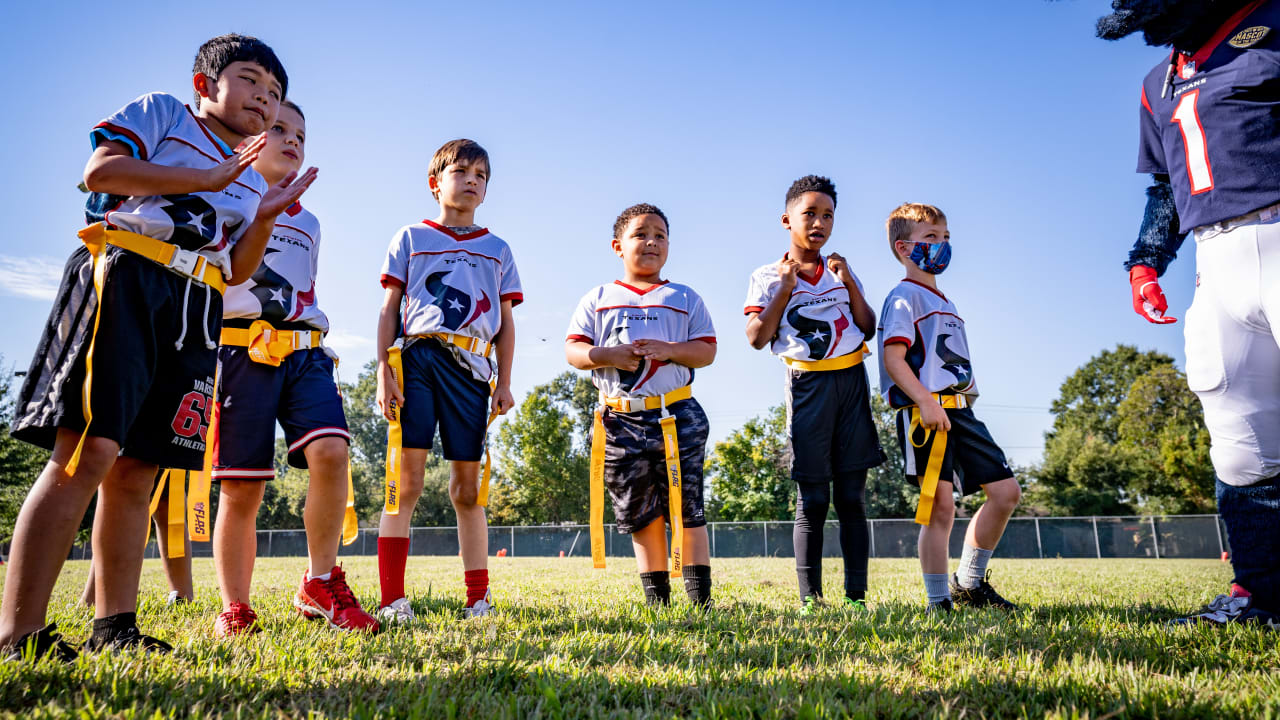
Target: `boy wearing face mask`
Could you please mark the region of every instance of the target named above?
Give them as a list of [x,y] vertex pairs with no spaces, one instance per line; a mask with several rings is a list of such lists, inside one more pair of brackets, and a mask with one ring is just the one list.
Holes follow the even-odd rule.
[[[915,520],[921,527],[918,544],[929,612],[951,612],[953,603],[1012,610],[1017,607],[1000,596],[987,581],[986,567],[1022,494],[1003,453],[970,408],[978,394],[962,319],[953,303],[937,288],[937,276],[947,268],[951,255],[946,217],[936,206],[908,202],[893,210],[887,222],[888,239],[895,258],[905,266],[906,278],[888,294],[880,316],[880,377],[883,396],[897,412],[897,434],[904,453],[906,478],[922,490]],[[988,498],[969,524],[957,573],[948,577],[948,543],[954,517],[953,483],[964,496],[983,490]]]

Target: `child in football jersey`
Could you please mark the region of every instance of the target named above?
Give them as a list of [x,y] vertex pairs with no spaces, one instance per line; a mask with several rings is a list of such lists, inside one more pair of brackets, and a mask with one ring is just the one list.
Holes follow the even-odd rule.
[[867,352],[864,341],[874,333],[875,314],[865,301],[861,283],[842,256],[833,252],[824,257],[820,252],[832,236],[837,190],[828,178],[811,175],[795,180],[786,194],[782,224],[789,232],[791,246],[780,261],[759,267],[751,276],[745,306],[747,338],[756,349],[767,346],[786,363],[788,433],[792,452],[791,476],[798,488],[793,538],[802,611],[807,615],[822,598],[823,530],[830,505],[835,505],[844,562],[845,604],[865,611],[869,540],[863,496],[868,469],[885,461],[870,410],[870,391],[863,359]]
[[[947,268],[951,253],[946,217],[937,207],[909,202],[894,210],[886,223],[892,255],[906,268],[906,278],[889,293],[882,308],[880,327],[881,389],[890,406],[897,409],[897,434],[903,450],[907,479],[922,490],[915,521],[922,525],[918,545],[929,611],[951,612],[953,603],[1010,610],[1017,607],[999,595],[987,581],[987,565],[1022,494],[1002,451],[970,408],[978,394],[964,327],[956,307],[937,287],[937,276]],[[958,570],[948,578],[948,543],[955,512],[954,489],[966,496],[982,489],[988,498],[969,523]]]
[[[591,289],[581,300],[570,321],[566,345],[566,359],[574,368],[592,371],[592,380],[602,396],[592,435],[593,493],[603,494],[601,485],[608,488],[619,533],[631,534],[647,604],[669,604],[670,582],[667,560],[666,518],[671,521],[673,573],[683,576],[687,595],[696,606],[705,607],[710,603],[710,556],[703,502],[703,464],[709,426],[705,413],[690,391],[695,369],[708,366],[716,356],[716,340],[711,318],[701,298],[688,286],[660,279],[668,254],[669,226],[665,214],[654,205],[640,204],[625,209],[615,221],[612,248],[623,261],[623,279]],[[598,568],[603,566],[603,536],[598,529],[603,512],[603,497],[598,497],[598,515],[593,520],[593,553]],[[678,451],[678,476],[670,463],[672,450]]]
[[[294,204],[278,216],[262,263],[247,282],[229,289],[224,300],[224,321],[219,352],[220,372],[212,474],[220,489],[217,521],[213,533],[213,551],[224,609],[215,620],[215,635],[226,636],[259,631],[249,600],[256,549],[256,519],[267,481],[274,479],[275,423],[284,429],[290,465],[309,470],[310,481],[303,513],[310,562],[292,602],[303,616],[323,620],[336,629],[377,631],[378,623],[360,607],[336,562],[347,497],[349,435],[342,402],[334,380],[334,361],[322,343],[330,324],[318,305],[315,286],[321,238],[318,219],[300,204]],[[305,119],[299,106],[285,100],[253,167],[272,185],[302,167],[305,151]]]
[[[381,592],[380,620],[391,623],[410,622],[414,616],[404,588],[412,513],[422,489],[427,458],[438,424],[445,458],[451,463],[449,492],[456,514],[466,590],[466,616],[486,616],[493,610],[487,568],[488,530],[485,509],[488,479],[480,477],[488,422],[514,405],[510,388],[514,343],[513,307],[524,299],[512,253],[507,243],[475,223],[475,211],[485,198],[491,167],[487,152],[471,139],[450,141],[436,151],[429,166],[428,184],[441,209],[437,218],[401,228],[392,239],[380,278],[385,292],[378,323],[378,404],[392,425],[388,453],[387,503],[379,527],[378,558]],[[396,341],[403,327],[403,341]]]
[[193,70],[194,109],[165,93],[146,94],[99,123],[90,134],[94,148],[83,181],[92,193],[85,215],[91,224],[79,233],[86,246],[72,253],[43,336],[20,395],[13,435],[54,451],[19,511],[0,612],[0,647],[11,653],[73,657],[75,653],[44,620],[50,594],[95,489],[103,495],[92,536],[97,598],[90,649],[136,646],[167,651],[169,645],[139,633],[135,613],[151,486],[157,467],[201,470],[225,286],[246,280],[258,266],[277,214],[296,201],[314,178],[314,170],[271,187],[251,167],[265,141],[257,137],[235,152],[231,149],[268,129],[287,90],[287,75],[272,49],[255,38],[223,34],[199,49]]

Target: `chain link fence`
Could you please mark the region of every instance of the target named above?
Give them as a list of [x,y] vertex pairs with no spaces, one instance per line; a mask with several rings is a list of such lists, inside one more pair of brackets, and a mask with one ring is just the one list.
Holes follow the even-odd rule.
[[[1015,558],[1217,558],[1229,550],[1225,529],[1216,514],[1157,517],[1068,517],[1011,519],[994,557]],[[590,555],[589,528],[585,525],[490,527],[489,532],[490,554],[505,550],[508,557],[578,557]],[[707,525],[712,557],[793,557],[792,521],[716,522]],[[918,526],[910,519],[870,519],[870,556],[882,558],[915,558]],[[302,557],[308,553],[304,530],[262,530],[257,533],[258,557]],[[412,528],[410,550],[411,555],[457,556],[459,548],[455,527]],[[355,543],[340,548],[340,556],[376,555],[377,529],[362,529]],[[605,527],[607,554],[612,557],[634,556],[630,537],[618,534],[612,524]],[[829,521],[824,528],[824,556],[840,557],[837,522]],[[951,536],[951,555],[958,558],[969,519],[957,518]],[[209,557],[213,553],[209,543],[193,543],[193,557]],[[89,559],[92,550],[86,544],[73,547],[70,559]],[[147,547],[147,558],[158,557],[154,537]]]

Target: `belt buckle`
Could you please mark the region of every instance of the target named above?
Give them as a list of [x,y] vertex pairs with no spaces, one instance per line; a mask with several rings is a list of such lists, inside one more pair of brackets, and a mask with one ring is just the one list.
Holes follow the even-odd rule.
[[312,336],[310,331],[293,331],[293,349],[310,349],[312,346]]
[[631,406],[632,398],[628,397],[619,398],[619,403],[620,405],[619,412],[626,414],[628,414],[632,412]]
[[477,353],[476,347],[479,339],[473,336],[467,338],[467,351],[473,353]]
[[183,275],[193,279],[200,280],[195,273],[202,256],[193,251],[177,248],[169,262],[167,267]]

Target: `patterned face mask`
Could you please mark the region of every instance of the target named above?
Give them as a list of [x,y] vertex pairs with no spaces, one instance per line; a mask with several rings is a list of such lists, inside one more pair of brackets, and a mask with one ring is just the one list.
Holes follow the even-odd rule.
[[912,262],[923,271],[932,274],[940,274],[948,267],[951,256],[951,248],[949,242],[945,240],[939,243],[932,243],[916,242],[909,257]]

